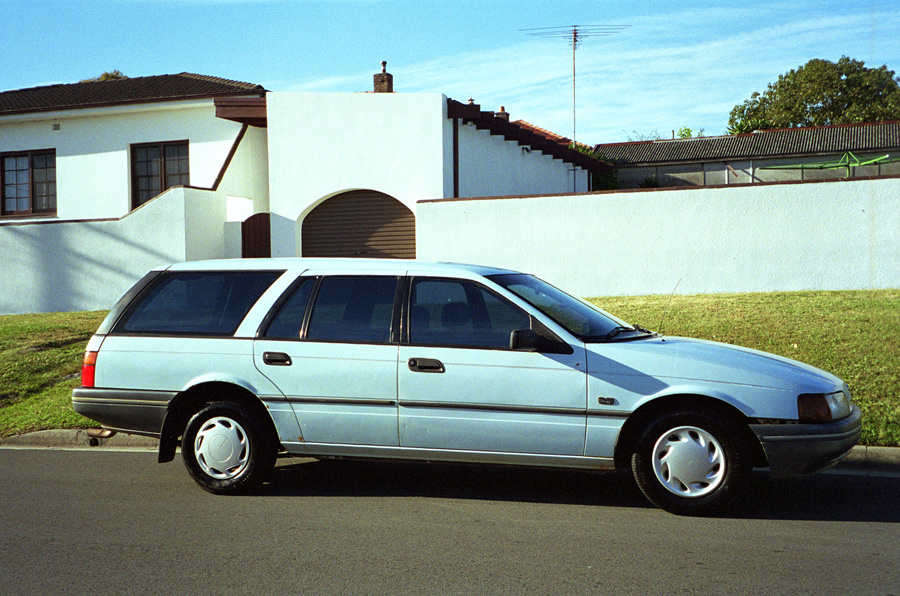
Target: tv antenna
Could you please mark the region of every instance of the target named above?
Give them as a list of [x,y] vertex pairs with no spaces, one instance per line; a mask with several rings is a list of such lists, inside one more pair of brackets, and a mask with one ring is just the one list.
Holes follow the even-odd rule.
[[572,146],[577,150],[576,137],[576,62],[575,57],[577,48],[588,37],[607,37],[619,33],[632,25],[590,25],[586,26],[573,25],[569,26],[544,27],[519,30],[530,36],[548,38],[558,38],[567,39],[572,45],[572,87],[573,109],[573,129]]

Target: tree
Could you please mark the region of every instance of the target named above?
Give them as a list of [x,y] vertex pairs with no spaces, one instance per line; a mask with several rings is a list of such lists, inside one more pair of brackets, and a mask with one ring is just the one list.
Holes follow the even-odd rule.
[[[634,131],[630,134],[626,133],[629,142],[654,141],[665,140],[656,128],[654,130],[647,134],[641,133]],[[699,129],[695,137],[692,129],[687,126],[683,126],[676,131],[672,129],[672,139],[681,139],[696,138],[704,136],[705,132],[703,128]]]
[[[676,133],[678,138],[683,139],[695,138],[695,137],[691,128],[686,126],[682,126]],[[696,138],[703,137],[705,132],[704,128],[700,128],[696,135]]]
[[125,79],[129,78],[120,71],[116,69],[117,70],[103,72],[102,74],[97,77],[86,79],[79,81],[80,83],[93,82],[105,81],[112,80]]
[[900,80],[888,67],[866,68],[863,62],[843,56],[837,63],[821,59],[813,59],[802,66],[778,77],[776,83],[770,83],[763,93],[754,92],[750,98],[732,109],[729,120],[729,131],[750,132],[756,123],[771,128],[781,128],[881,121],[900,119]]
[[760,118],[748,118],[739,121],[728,127],[727,134],[730,135],[736,135],[740,134],[751,133],[758,130],[762,130],[776,128],[767,121]]

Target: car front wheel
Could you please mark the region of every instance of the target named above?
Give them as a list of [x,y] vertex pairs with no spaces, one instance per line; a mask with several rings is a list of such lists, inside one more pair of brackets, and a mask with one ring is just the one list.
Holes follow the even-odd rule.
[[734,497],[750,474],[746,456],[737,439],[740,435],[731,423],[719,420],[703,412],[670,412],[656,418],[645,430],[632,457],[632,469],[636,482],[648,500],[662,509],[679,515],[704,515],[719,509]]
[[274,466],[276,451],[265,428],[256,421],[248,409],[238,403],[226,402],[215,402],[206,405],[191,418],[187,425],[182,440],[182,454],[187,471],[201,487],[210,492],[218,494],[239,494],[258,486],[268,475]]

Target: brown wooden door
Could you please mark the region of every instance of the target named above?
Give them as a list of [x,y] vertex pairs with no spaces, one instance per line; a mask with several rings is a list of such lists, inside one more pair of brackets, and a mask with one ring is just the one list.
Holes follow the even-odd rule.
[[242,258],[267,258],[271,256],[271,248],[270,213],[258,213],[250,217],[242,223]]

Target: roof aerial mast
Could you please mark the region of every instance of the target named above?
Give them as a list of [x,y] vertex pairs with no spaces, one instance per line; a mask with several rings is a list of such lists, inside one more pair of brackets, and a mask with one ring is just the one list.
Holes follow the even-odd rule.
[[572,140],[573,148],[577,149],[576,140],[576,69],[575,52],[579,45],[588,37],[606,37],[619,33],[632,25],[572,25],[570,26],[544,27],[519,30],[531,36],[547,38],[563,38],[568,40],[572,47],[572,86],[573,108],[573,135]]

